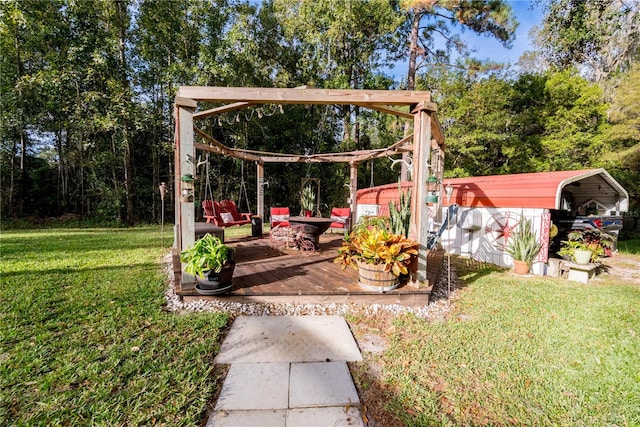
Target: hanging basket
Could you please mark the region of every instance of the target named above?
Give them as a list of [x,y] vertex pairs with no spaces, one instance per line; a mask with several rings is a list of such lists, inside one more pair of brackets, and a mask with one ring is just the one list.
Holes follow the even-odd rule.
[[399,278],[389,271],[388,272],[384,271],[384,264],[368,264],[361,261],[357,261],[359,276],[359,286],[360,286],[366,289],[384,292],[397,288],[399,284]]

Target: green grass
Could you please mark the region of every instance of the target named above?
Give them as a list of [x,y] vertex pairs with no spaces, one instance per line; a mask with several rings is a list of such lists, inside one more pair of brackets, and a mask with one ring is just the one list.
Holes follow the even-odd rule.
[[[390,347],[377,362],[385,368],[377,386],[386,394],[387,414],[409,426],[447,425],[636,426],[640,423],[640,288],[629,283],[577,285],[562,279],[540,278],[519,278],[509,272],[475,268],[461,273],[469,285],[462,292],[456,311],[447,321],[431,323],[408,315],[395,319],[389,335]],[[457,266],[465,270],[464,263]]]
[[640,239],[631,239],[629,240],[619,241],[617,245],[619,251],[633,254],[640,255]]
[[[212,361],[219,345],[221,330],[228,324],[228,317],[219,313],[179,315],[164,311],[164,277],[160,271],[160,258],[168,249],[161,247],[160,226],[127,229],[53,229],[29,231],[3,231],[1,239],[0,328],[0,425],[139,425],[143,424],[198,425],[202,420],[215,392],[216,381]],[[170,245],[171,235],[165,231],[165,244]]]

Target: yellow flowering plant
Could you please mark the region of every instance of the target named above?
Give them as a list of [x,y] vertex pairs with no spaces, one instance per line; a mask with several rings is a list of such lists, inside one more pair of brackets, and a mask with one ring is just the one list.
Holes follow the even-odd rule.
[[341,264],[343,269],[350,266],[357,270],[357,261],[369,264],[384,265],[384,271],[390,271],[396,276],[407,274],[414,264],[413,259],[417,258],[419,243],[400,235],[391,233],[383,227],[377,226],[369,226],[367,227],[357,227],[344,241],[342,246],[338,251],[338,256],[334,260],[336,264]]

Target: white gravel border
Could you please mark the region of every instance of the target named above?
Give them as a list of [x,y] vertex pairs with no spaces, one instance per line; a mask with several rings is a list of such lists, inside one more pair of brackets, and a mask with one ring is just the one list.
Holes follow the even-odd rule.
[[[290,316],[315,315],[338,315],[343,316],[347,314],[373,315],[385,312],[394,315],[412,313],[418,317],[433,321],[442,320],[447,316],[454,306],[457,294],[456,286],[452,286],[450,297],[446,299],[447,289],[447,275],[445,270],[433,290],[431,301],[428,305],[419,307],[408,307],[396,304],[385,305],[381,304],[362,305],[354,304],[296,304],[250,303],[228,302],[220,300],[196,300],[189,302],[180,301],[179,296],[175,292],[174,276],[172,269],[172,257],[170,253],[162,258],[163,269],[167,279],[167,287],[165,291],[167,310],[178,313],[197,312],[224,312],[234,316],[243,315],[256,316],[269,315],[273,316],[282,315]],[[452,283],[456,283],[457,277],[452,268]]]

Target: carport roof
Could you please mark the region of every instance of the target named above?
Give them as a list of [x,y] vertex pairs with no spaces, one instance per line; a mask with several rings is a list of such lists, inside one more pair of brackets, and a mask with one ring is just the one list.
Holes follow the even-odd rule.
[[450,203],[456,203],[462,206],[473,207],[534,208],[562,209],[562,192],[566,189],[579,194],[584,200],[603,198],[613,201],[617,206],[617,211],[628,211],[628,192],[603,168],[597,169],[516,174],[444,179],[444,185],[451,185],[454,189]]

